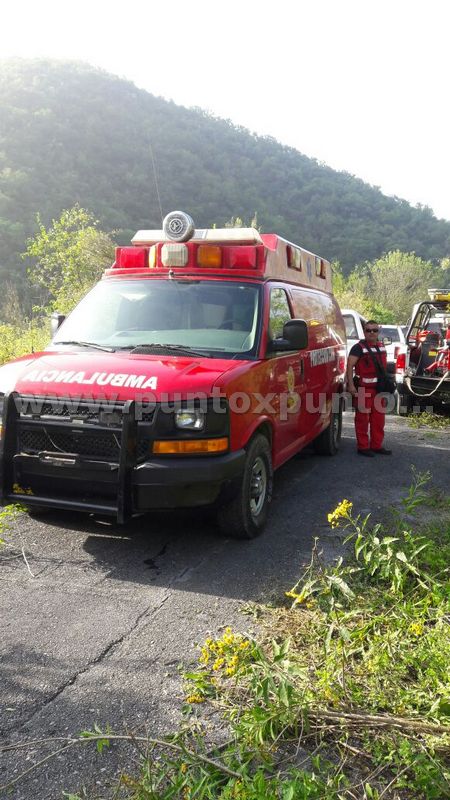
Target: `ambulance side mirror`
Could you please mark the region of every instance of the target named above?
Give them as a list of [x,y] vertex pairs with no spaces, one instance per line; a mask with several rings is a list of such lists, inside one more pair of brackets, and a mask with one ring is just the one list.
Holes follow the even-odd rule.
[[51,315],[50,322],[51,333],[52,337],[54,336],[61,325],[65,321],[66,316],[57,312],[53,312]]
[[280,352],[306,349],[308,345],[308,334],[307,325],[304,320],[296,319],[292,319],[285,323],[283,327],[283,337],[269,342],[268,348],[268,352]]

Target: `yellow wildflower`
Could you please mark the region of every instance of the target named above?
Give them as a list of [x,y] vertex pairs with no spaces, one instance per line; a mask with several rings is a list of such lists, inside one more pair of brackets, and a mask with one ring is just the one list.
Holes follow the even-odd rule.
[[327,515],[328,522],[329,522],[332,528],[338,527],[340,519],[348,519],[353,505],[351,501],[344,499],[338,505],[332,512]]
[[285,592],[285,596],[289,598],[292,598],[294,602],[293,605],[298,604],[304,602],[304,601],[307,596],[303,590],[299,593],[292,590]]
[[415,622],[410,624],[409,628],[409,632],[417,636],[421,636],[422,635],[424,630],[424,626],[422,622]]
[[204,699],[201,695],[197,694],[191,694],[186,697],[185,700],[188,703],[203,703]]
[[213,669],[214,671],[218,671],[223,665],[225,663],[225,659],[222,657],[218,657],[220,658],[217,658],[213,665]]
[[236,654],[230,658],[227,662],[227,667],[225,671],[227,675],[231,675],[235,674],[237,666],[238,666],[238,657]]

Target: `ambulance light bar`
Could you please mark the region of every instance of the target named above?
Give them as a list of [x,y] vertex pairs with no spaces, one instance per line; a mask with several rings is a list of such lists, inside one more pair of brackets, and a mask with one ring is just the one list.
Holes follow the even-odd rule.
[[[222,229],[195,229],[194,233],[190,241],[195,242],[202,242],[226,244],[263,244],[263,241],[258,231],[253,228],[224,228]],[[170,238],[166,236],[163,230],[139,230],[131,240],[133,246],[147,246],[163,242],[171,242]]]
[[215,244],[200,244],[190,241],[188,243],[162,242],[146,247],[129,246],[116,248],[115,269],[147,270],[174,268],[201,269],[257,269],[263,262],[262,252],[263,248],[252,245],[233,245],[223,246]]
[[[166,215],[162,222],[162,228],[157,230],[140,230],[134,235],[130,247],[116,247],[116,259],[111,270],[118,271],[155,272],[168,271],[170,276],[176,270],[191,274],[219,271],[230,276],[235,269],[243,273],[267,279],[282,278],[294,283],[310,286],[331,292],[331,270],[329,262],[275,234],[261,234],[254,228],[222,228],[196,229],[193,219],[185,212],[177,210]],[[440,298],[446,295],[433,289]],[[110,270],[105,270],[106,275],[112,274]]]

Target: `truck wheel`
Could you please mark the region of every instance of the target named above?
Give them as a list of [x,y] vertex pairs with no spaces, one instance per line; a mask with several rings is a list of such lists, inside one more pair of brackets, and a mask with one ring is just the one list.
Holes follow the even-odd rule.
[[413,400],[412,396],[408,393],[404,391],[399,388],[397,391],[396,404],[396,413],[400,416],[405,416],[412,411],[413,405]]
[[261,533],[267,520],[270,502],[272,497],[273,481],[273,471],[270,444],[264,435],[257,434],[248,445],[242,481],[238,494],[226,505],[219,509],[217,518],[221,530],[225,535],[240,539],[252,539]]
[[338,452],[342,431],[342,420],[343,406],[342,399],[339,400],[339,409],[332,412],[330,422],[326,429],[313,441],[313,446],[316,453],[323,455],[334,455]]

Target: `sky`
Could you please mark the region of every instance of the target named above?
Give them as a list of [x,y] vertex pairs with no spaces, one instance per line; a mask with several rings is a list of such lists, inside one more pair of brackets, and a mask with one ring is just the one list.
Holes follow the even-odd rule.
[[15,56],[27,58],[44,57],[84,61],[135,83],[138,87],[187,107],[199,107],[263,136],[270,136],[330,166],[356,175],[386,193],[431,207],[436,215],[450,220],[450,68],[449,45],[450,3],[445,0],[231,0],[224,2],[200,0],[80,0],[70,3],[63,0],[0,0],[0,59]]

